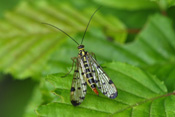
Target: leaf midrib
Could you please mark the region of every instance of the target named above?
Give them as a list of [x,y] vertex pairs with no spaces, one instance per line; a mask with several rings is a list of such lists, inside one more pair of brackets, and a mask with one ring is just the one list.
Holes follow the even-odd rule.
[[120,111],[117,111],[111,114],[112,115],[113,115],[120,112],[127,110],[127,109],[135,107],[145,103],[149,101],[153,101],[160,98],[167,97],[173,95],[175,95],[175,92],[170,92],[172,93],[169,93],[155,97],[147,99],[143,101],[141,101],[130,106],[125,108]]

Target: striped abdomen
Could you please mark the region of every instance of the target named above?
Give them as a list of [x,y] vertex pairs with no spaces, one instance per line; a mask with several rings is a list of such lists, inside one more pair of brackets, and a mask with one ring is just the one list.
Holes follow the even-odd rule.
[[80,54],[79,52],[81,66],[83,73],[82,71],[82,75],[84,75],[84,77],[85,77],[88,84],[94,92],[98,95],[98,92],[96,88],[95,82],[93,77],[92,72],[89,65],[89,61],[85,51],[80,51]]

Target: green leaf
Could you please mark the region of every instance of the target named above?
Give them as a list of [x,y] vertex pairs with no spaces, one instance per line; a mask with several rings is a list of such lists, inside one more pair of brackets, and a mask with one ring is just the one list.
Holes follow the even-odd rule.
[[31,98],[28,103],[28,104],[25,108],[25,114],[24,112],[23,117],[37,117],[36,113],[35,112],[35,108],[41,104],[42,100],[41,96],[42,98],[39,86],[36,86],[33,91],[31,97]]
[[[173,83],[171,82],[175,80],[174,79],[173,77],[167,78],[169,73],[174,74],[175,72],[173,70],[175,62],[175,55],[174,57],[175,49],[175,43],[174,38],[175,40],[175,35],[174,31],[172,27],[172,22],[171,24],[170,20],[165,17],[159,16],[160,15],[155,15],[154,17],[150,19],[150,23],[148,24],[147,25],[143,31],[138,35],[137,40],[137,41],[125,47],[130,53],[134,53],[142,60],[145,65],[142,64],[138,65],[146,70],[150,71],[152,71],[148,69],[154,69],[154,71],[155,72],[150,72],[158,76],[162,81],[165,81],[165,83],[169,91],[173,91],[175,88]],[[168,65],[171,69],[168,69],[171,71],[165,70],[167,67]],[[156,67],[154,68],[154,66],[158,66]],[[160,75],[160,71],[162,72]],[[138,49],[139,47],[139,51]]]
[[[88,35],[87,35],[85,41],[84,39],[85,48],[88,52],[92,52],[96,54],[98,62],[101,63],[113,61],[119,61],[128,63],[133,65],[138,66],[146,70],[150,67],[157,64],[162,64],[161,68],[162,66],[163,68],[164,63],[169,63],[167,62],[175,63],[175,55],[174,57],[175,49],[175,35],[174,31],[172,27],[172,23],[168,18],[158,14],[156,14],[149,18],[149,20],[144,28],[137,37],[135,41],[133,43],[125,44],[126,45],[117,44],[107,41],[105,36],[100,32],[95,34],[92,32]],[[69,42],[57,50],[50,59],[48,65],[48,66],[51,70],[46,73],[50,73],[67,72],[66,68],[71,66],[72,60],[71,62],[70,58],[76,56],[78,52],[75,47],[73,43],[74,42]],[[160,77],[163,82],[164,80],[168,88],[168,90],[173,91],[172,87],[174,87],[174,85],[167,83],[170,81],[166,81],[168,77],[163,77],[164,75]],[[154,74],[159,76],[155,70]],[[175,79],[173,78],[170,80],[172,81]],[[95,31],[93,32],[97,32],[99,31]],[[98,48],[97,46],[98,43]]]
[[112,7],[116,8],[125,9],[131,10],[146,9],[154,9],[159,7],[155,4],[156,3],[149,0],[112,0],[108,1],[102,0],[93,0],[96,2],[103,5]]
[[28,103],[25,108],[25,113],[22,115],[25,117],[37,117],[36,112],[35,112],[37,107],[42,104],[46,104],[52,101],[57,100],[57,96],[55,99],[55,95],[52,93],[52,89],[53,91],[54,89],[53,85],[48,82],[45,82],[45,80],[43,77],[40,81],[40,85],[37,85],[36,88],[35,86],[33,91],[31,97]]
[[[137,36],[137,41],[131,44],[128,44],[125,48],[127,51],[134,54],[146,64],[149,65],[158,63],[162,63],[166,61],[174,61],[175,41],[174,42],[175,36],[175,34],[170,21],[168,18],[159,15],[155,15],[151,18],[150,18],[149,22],[142,32]],[[165,28],[166,30],[166,31],[164,30]],[[139,47],[139,51],[138,49]]]
[[[147,24],[141,32],[137,37],[137,40],[132,43],[131,43],[124,45],[117,44],[107,41],[105,36],[99,32],[101,34],[95,34],[91,33],[90,35],[87,35],[85,41],[84,39],[85,49],[91,52],[95,52],[93,53],[97,54],[97,59],[101,59],[106,61],[116,60],[125,62],[142,67],[159,63],[163,63],[167,61],[174,61],[175,59],[174,55],[175,47],[175,35],[174,30],[173,30],[171,21],[167,18],[163,16],[157,14],[150,17],[150,18]],[[62,60],[59,59],[63,59],[62,61],[70,61],[69,63],[71,63],[70,59],[71,56],[75,56],[78,51],[76,50],[73,42],[68,42],[68,43],[64,45],[65,46],[59,48],[59,50],[55,52],[51,58],[51,60],[55,60],[60,61]],[[98,42],[98,48],[96,45]],[[164,30],[166,27],[166,31]]]
[[[39,78],[41,74],[47,67],[46,62],[52,53],[61,46],[67,37],[63,33],[59,32],[53,28],[41,24],[41,22],[47,22],[56,26],[57,26],[66,32],[71,35],[77,34],[79,32],[84,32],[84,30],[92,13],[94,12],[95,8],[91,8],[87,13],[88,8],[81,11],[79,11],[67,4],[63,4],[56,6],[51,6],[48,2],[44,2],[40,1],[32,4],[23,1],[14,11],[8,12],[5,15],[5,19],[0,21],[0,54],[0,70],[4,73],[10,73],[15,76],[16,79],[23,79],[27,77],[31,77],[35,79]],[[95,28],[99,27],[107,30],[105,34],[114,37],[116,41],[123,43],[125,41],[127,34],[125,30],[125,26],[116,18],[112,16],[102,16],[99,11],[95,16],[91,25]],[[116,34],[110,32],[115,32],[116,30],[121,30],[125,32],[121,33]]]
[[154,74],[158,75],[156,76],[159,77],[160,80],[165,81],[165,83],[169,91],[170,92],[175,90],[174,80],[175,72],[175,64],[174,62],[170,63],[172,62],[165,62],[167,63],[158,64],[152,65],[154,66],[149,66],[145,68],[146,70],[153,74]]
[[168,0],[169,6],[175,6],[175,0]]
[[5,16],[3,16],[5,11],[9,10],[15,7],[20,0],[12,1],[14,0],[1,0],[0,9],[0,18],[3,17]]
[[123,1],[119,0],[112,0],[108,1],[102,0],[93,0],[96,2],[103,5],[116,8],[120,9],[135,10],[151,9],[156,9],[161,8],[159,9],[164,11],[169,7],[175,5],[175,0],[121,0]]
[[123,116],[128,117],[132,115],[137,117],[138,116],[161,116],[159,115],[166,116],[170,116],[175,115],[175,112],[173,108],[175,108],[175,102],[174,104],[175,98],[174,93],[169,93],[168,95],[165,85],[161,82],[155,77],[137,68],[127,64],[118,62],[114,62],[112,63],[108,63],[104,65],[108,67],[105,70],[111,78],[118,89],[118,97],[113,100],[106,97],[101,94],[98,96],[93,93],[90,88],[87,90],[87,94],[85,100],[80,106],[74,107],[71,105],[69,95],[70,97],[70,89],[71,85],[72,75],[68,76],[67,79],[59,77],[64,74],[52,74],[47,76],[46,80],[50,82],[56,88],[54,92],[59,98],[57,101],[45,105],[41,105],[36,111],[37,111],[38,116],[44,116],[53,117],[58,115],[63,116],[68,116],[73,115],[78,116],[94,116],[94,117],[98,115],[103,116],[111,115],[116,116]]
[[[171,7],[167,10],[167,15],[170,19],[171,17],[172,22],[173,21],[175,21],[174,10],[175,12],[175,6]],[[175,28],[175,23],[173,22],[173,28]]]

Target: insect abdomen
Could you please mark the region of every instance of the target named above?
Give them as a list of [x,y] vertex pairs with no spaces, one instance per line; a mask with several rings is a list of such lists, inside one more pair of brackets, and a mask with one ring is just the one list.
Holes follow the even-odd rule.
[[91,72],[89,64],[89,60],[87,58],[87,52],[84,51],[84,49],[81,49],[79,52],[79,56],[81,57],[82,63],[81,64],[83,68],[83,73],[84,71],[83,75],[86,77],[88,84],[94,92],[98,95],[98,92],[96,88],[95,82],[93,78],[92,72]]
[[96,94],[98,95],[98,92],[96,88],[95,81],[94,81],[92,73],[89,67],[89,64],[87,63],[89,63],[84,56],[83,60],[85,71],[85,75],[87,79],[87,81],[89,85]]
[[86,64],[84,64],[85,70],[85,75],[87,79],[87,81],[91,86],[93,88],[97,87],[95,85],[95,81],[94,81],[92,73],[90,71],[89,66],[86,62]]

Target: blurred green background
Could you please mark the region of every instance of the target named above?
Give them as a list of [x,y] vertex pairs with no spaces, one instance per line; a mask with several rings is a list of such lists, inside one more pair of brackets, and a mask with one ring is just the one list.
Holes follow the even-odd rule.
[[[101,64],[114,61],[126,62],[127,63],[138,67],[158,77],[160,81],[164,82],[169,92],[173,92],[175,87],[173,83],[175,74],[175,53],[175,35],[174,31],[175,25],[175,0],[89,0],[47,0],[43,1],[21,0],[1,0],[0,3],[0,81],[0,117],[34,117],[38,115],[34,112],[40,104],[46,104],[52,101],[54,96],[51,92],[49,91],[55,89],[44,81],[44,77],[49,74],[60,73],[67,73],[71,66],[72,62],[70,58],[76,56],[78,52],[76,44],[62,33],[48,26],[41,24],[43,21],[54,25],[65,31],[79,42],[80,42],[84,31],[90,17],[95,10],[97,8],[101,5],[103,6],[93,18],[85,37],[84,44],[87,50],[96,54],[98,62]],[[72,79],[64,79],[68,81]]]

